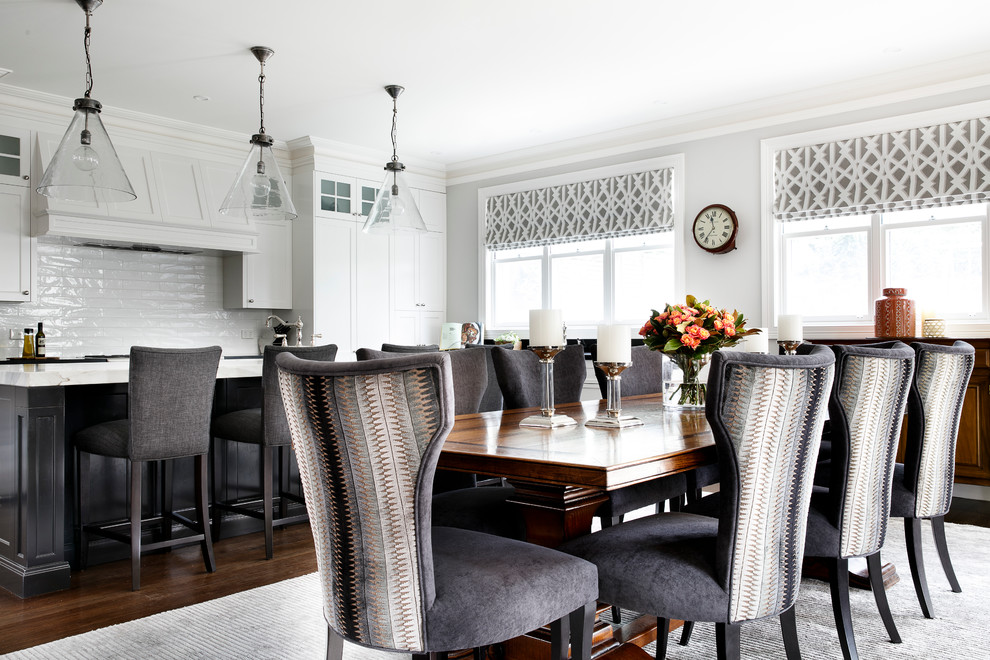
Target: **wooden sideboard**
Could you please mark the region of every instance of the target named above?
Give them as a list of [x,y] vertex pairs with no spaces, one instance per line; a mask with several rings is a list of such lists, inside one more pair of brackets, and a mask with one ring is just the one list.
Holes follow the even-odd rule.
[[[964,338],[960,339],[975,347],[975,365],[965,397],[960,423],[956,452],[956,466],[955,479],[956,483],[990,486],[990,400],[990,338]],[[868,339],[814,339],[809,341],[819,344],[861,344],[892,340],[872,338]],[[950,345],[957,339],[951,338],[895,338],[905,343],[922,342],[934,344]],[[903,441],[898,454],[898,461],[903,460]]]

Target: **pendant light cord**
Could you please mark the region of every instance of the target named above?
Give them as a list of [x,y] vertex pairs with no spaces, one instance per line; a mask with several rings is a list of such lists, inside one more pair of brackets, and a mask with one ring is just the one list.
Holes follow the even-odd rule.
[[93,85],[93,81],[90,51],[91,31],[90,22],[91,12],[86,11],[86,25],[84,33],[84,46],[86,61],[86,85],[85,98],[90,98]]
[[259,95],[260,121],[260,126],[259,133],[263,135],[265,134],[264,121],[264,84],[265,80],[264,69],[264,61],[262,60],[260,64],[261,68],[261,72],[258,79],[260,88]]
[[397,97],[393,97],[393,113],[391,135],[391,139],[393,147],[393,151],[392,162],[398,162],[396,141],[397,131],[396,124],[397,126]]

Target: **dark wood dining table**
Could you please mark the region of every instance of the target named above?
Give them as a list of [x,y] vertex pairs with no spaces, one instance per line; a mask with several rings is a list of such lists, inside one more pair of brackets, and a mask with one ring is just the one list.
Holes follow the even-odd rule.
[[[622,398],[622,413],[642,419],[643,426],[608,429],[584,426],[586,421],[605,411],[605,401],[590,401],[556,406],[556,413],[573,417],[577,425],[546,429],[520,426],[519,421],[540,409],[519,409],[458,416],[444,446],[438,467],[507,479],[517,489],[512,501],[526,519],[528,541],[551,547],[591,531],[594,513],[606,499],[609,491],[716,462],[714,442],[703,410],[678,410],[663,406],[660,395],[644,395]],[[616,651],[627,642],[641,646],[655,639],[655,619],[638,620],[615,630],[601,622],[595,628],[595,655],[607,650]],[[514,640],[506,646],[507,658],[549,658],[549,648],[539,631],[532,635]]]

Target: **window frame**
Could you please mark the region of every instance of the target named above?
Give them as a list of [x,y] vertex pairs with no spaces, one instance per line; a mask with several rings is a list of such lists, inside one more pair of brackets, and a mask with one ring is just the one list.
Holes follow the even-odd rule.
[[[494,326],[494,261],[485,243],[485,216],[488,197],[529,190],[664,168],[672,168],[674,172],[672,245],[674,254],[673,277],[676,297],[683,297],[685,276],[683,229],[684,225],[685,173],[684,153],[604,167],[574,171],[554,176],[520,180],[512,183],[478,189],[478,222],[479,304],[478,315],[484,324],[486,336],[492,337],[511,329],[525,336],[528,332],[528,323],[521,326]],[[614,262],[613,240],[589,235],[587,240],[606,240],[603,262],[605,323],[612,323],[614,301],[611,294]],[[541,296],[544,307],[549,303],[552,284],[550,245],[543,246],[541,272],[543,289]],[[596,325],[568,325],[568,336],[573,337],[595,337]],[[628,251],[638,248],[624,248],[619,251]]]

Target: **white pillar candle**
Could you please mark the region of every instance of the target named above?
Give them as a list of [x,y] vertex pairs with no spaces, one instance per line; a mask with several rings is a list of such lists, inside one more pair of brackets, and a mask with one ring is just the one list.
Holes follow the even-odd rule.
[[564,346],[563,322],[561,310],[536,309],[530,311],[530,321],[529,325],[530,337],[530,345],[535,347],[552,346]]
[[609,362],[626,363],[631,362],[631,330],[629,325],[598,325],[597,330],[597,362]]
[[744,351],[752,353],[768,353],[768,339],[767,328],[758,328],[760,334],[750,335],[745,338],[745,344]]
[[780,315],[778,318],[778,334],[777,339],[780,341],[803,341],[803,333],[802,320],[800,315]]

